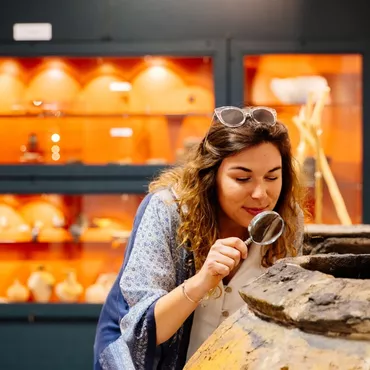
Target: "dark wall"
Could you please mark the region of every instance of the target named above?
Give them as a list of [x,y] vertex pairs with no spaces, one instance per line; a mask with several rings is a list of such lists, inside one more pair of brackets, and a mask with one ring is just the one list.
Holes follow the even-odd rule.
[[0,334],[1,346],[0,353],[2,360],[0,366],[1,370],[93,370],[93,346],[97,320],[94,322],[65,322],[51,321],[44,323],[34,324],[30,324],[23,322],[6,322],[1,324]]
[[2,5],[0,15],[0,41],[12,42],[12,24],[19,22],[50,22],[53,26],[53,41],[92,40],[138,41],[221,38],[232,38],[257,41],[290,40],[351,41],[370,40],[370,23],[368,19],[368,5],[366,0],[343,1],[331,0],[62,0],[13,0],[8,2],[7,7]]
[[[342,43],[359,45],[358,50],[364,51],[364,102],[370,101],[370,39],[369,0],[155,0],[3,0],[0,9],[0,54],[24,53],[59,54],[61,49],[68,53],[93,53],[97,55],[107,52],[124,53],[118,42],[132,42],[135,47],[140,42],[172,41],[183,44],[180,40],[221,40],[230,39],[263,43],[294,42],[301,46],[318,41],[323,42],[323,50],[329,45]],[[76,323],[71,326],[60,321],[33,325],[12,323],[0,324],[1,357],[6,359],[0,366],[0,370],[47,369],[56,369],[82,370],[91,368],[95,323]],[[215,69],[216,105],[227,103],[232,73],[239,81],[242,74],[242,58],[227,65],[228,52],[219,53]],[[25,23],[30,22],[47,22],[53,25],[53,41],[34,46],[13,41],[12,27],[14,23]],[[370,146],[365,145],[370,139],[370,107],[364,103],[364,136],[363,189],[370,187]],[[363,221],[370,224],[370,193],[365,191],[363,198]],[[59,44],[68,44],[64,49]],[[358,52],[357,46],[352,48]]]

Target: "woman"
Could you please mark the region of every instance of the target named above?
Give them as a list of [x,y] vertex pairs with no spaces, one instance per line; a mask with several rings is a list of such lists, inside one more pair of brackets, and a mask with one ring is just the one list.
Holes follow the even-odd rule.
[[[226,317],[232,314],[244,304],[238,293],[239,289],[249,281],[259,276],[279,258],[296,255],[303,233],[303,217],[300,208],[300,189],[294,169],[288,132],[285,126],[277,121],[275,110],[264,107],[240,109],[235,107],[224,107],[215,109],[215,116],[208,133],[202,142],[190,155],[186,164],[168,170],[150,185],[150,191],[138,209],[131,237],[127,247],[123,266],[102,310],[98,325],[95,346],[95,369],[113,370],[144,369],[182,369],[187,360]],[[247,228],[253,217],[264,210],[276,210],[283,218],[286,226],[283,235],[273,244],[263,248],[254,244],[247,246],[244,242],[248,237]]]

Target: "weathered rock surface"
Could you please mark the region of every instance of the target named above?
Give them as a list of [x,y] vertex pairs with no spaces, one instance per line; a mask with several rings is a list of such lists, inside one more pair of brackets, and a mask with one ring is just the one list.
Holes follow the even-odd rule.
[[370,225],[365,224],[349,225],[342,225],[320,224],[307,224],[305,227],[305,231],[307,235],[317,235],[319,234],[325,236],[332,236],[343,237],[347,236],[360,237],[366,237],[370,238]]
[[370,358],[370,343],[357,340],[347,340],[340,338],[333,338],[329,340],[323,336],[306,333],[298,329],[292,329],[262,320],[249,311],[246,305],[235,314],[227,319],[202,346],[187,363],[183,370],[369,370]]
[[322,369],[370,369],[370,255],[318,255],[284,259],[278,262],[259,278],[242,288],[240,293],[247,305],[233,315],[222,324],[190,360],[185,369],[190,370],[200,369],[204,370],[211,369],[291,370]]
[[310,224],[305,226],[305,230],[303,250],[303,255],[315,254],[336,253],[343,254],[347,253],[356,254],[370,254],[370,225],[351,225],[347,226],[343,225],[322,225]]
[[370,278],[370,255],[315,255],[282,260],[273,266],[259,279],[244,287],[239,293],[252,311],[258,315],[282,324],[296,327],[311,332],[333,335],[346,335],[366,337],[370,339],[370,280],[364,280],[360,277]]

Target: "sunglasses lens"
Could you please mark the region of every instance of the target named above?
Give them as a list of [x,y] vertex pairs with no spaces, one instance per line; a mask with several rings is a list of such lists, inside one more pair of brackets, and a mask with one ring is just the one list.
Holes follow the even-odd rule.
[[226,109],[222,111],[221,111],[220,115],[225,124],[231,127],[237,127],[244,123],[245,118],[243,112],[237,109]]
[[274,114],[270,111],[266,109],[262,108],[256,108],[258,109],[254,109],[252,115],[254,119],[255,120],[260,123],[272,125],[276,124],[275,123],[275,118]]

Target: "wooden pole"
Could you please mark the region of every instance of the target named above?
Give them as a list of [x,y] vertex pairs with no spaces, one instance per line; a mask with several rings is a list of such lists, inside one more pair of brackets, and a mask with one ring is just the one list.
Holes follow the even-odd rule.
[[326,158],[325,154],[321,145],[316,148],[316,143],[311,131],[307,128],[303,122],[302,118],[296,116],[293,117],[293,121],[304,136],[310,146],[319,150],[316,156],[317,160],[320,164],[322,174],[325,181],[328,187],[330,195],[336,210],[336,212],[340,221],[343,225],[351,225],[352,223],[343,199],[329,165]]
[[[310,116],[308,116],[309,120],[308,122],[312,132],[315,142],[315,206],[315,223],[320,224],[323,222],[322,216],[323,210],[323,181],[321,161],[320,162],[319,155],[322,147],[321,138],[322,132],[321,123],[321,119],[326,100],[330,90],[328,87],[323,93],[316,103],[312,112]],[[311,98],[312,100],[312,94],[310,94]]]

